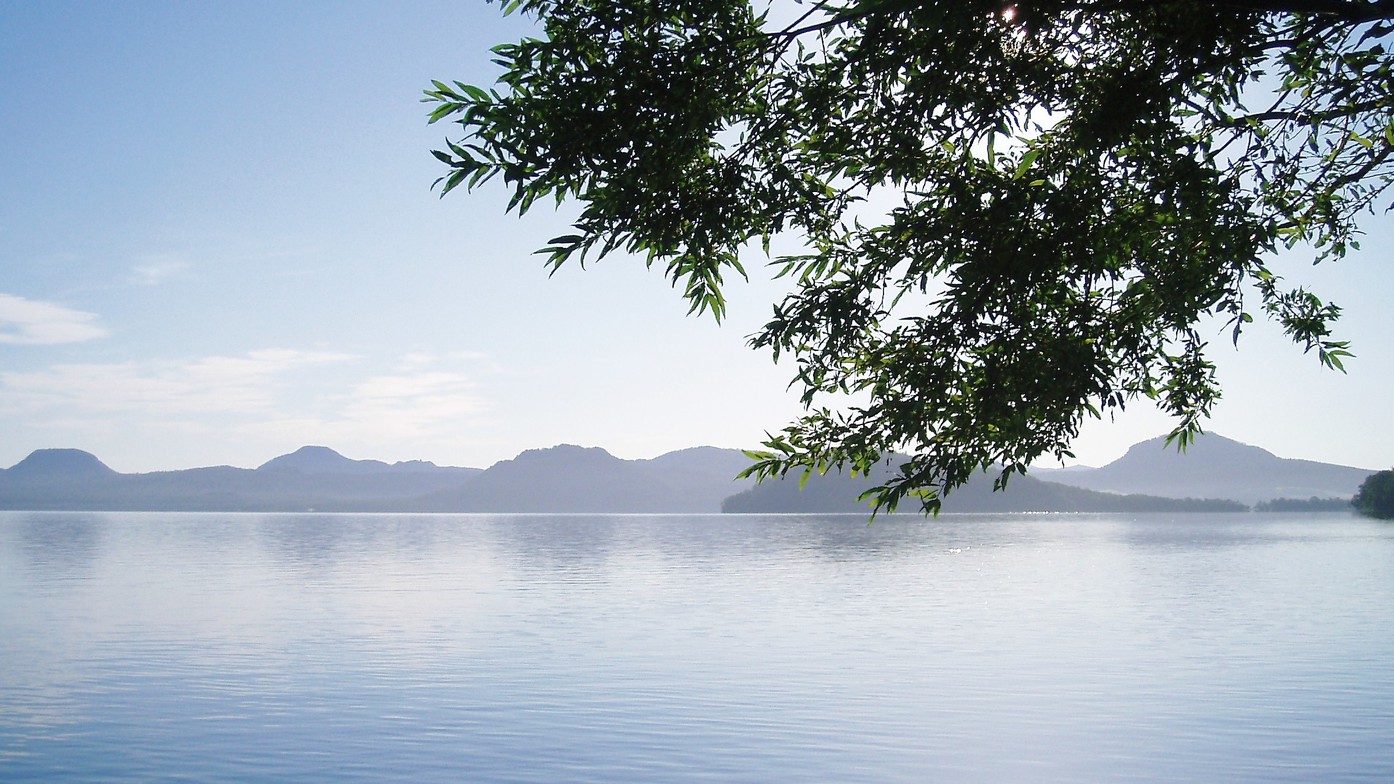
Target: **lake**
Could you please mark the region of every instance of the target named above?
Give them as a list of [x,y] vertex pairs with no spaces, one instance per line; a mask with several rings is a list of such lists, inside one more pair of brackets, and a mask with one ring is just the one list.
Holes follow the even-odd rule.
[[883,782],[1394,782],[1394,525],[1345,515],[968,516],[863,518],[840,516],[558,516],[5,513],[0,513],[0,773],[2,781]]

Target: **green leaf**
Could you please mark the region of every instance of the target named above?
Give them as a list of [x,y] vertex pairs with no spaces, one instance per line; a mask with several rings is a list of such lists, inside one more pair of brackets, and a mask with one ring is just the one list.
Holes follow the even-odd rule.
[[[1021,179],[1031,167],[1041,153],[1039,147],[1028,151],[1024,154],[1013,176],[1013,179]],[[1030,183],[1036,185],[1042,183],[1041,179]]]

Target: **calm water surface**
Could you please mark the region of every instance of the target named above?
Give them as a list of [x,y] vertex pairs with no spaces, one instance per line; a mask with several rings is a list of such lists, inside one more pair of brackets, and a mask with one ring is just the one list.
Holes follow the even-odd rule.
[[248,515],[0,513],[0,781],[971,782],[1394,782],[1394,525],[1342,515],[892,517],[869,526],[856,517]]

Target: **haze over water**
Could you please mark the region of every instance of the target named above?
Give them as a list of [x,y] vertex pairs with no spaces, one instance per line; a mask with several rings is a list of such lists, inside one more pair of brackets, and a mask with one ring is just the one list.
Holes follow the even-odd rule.
[[948,516],[939,519],[773,516],[443,516],[15,513],[0,516],[0,779],[7,781],[815,781],[1388,781],[1394,778],[1394,526],[1349,516]]

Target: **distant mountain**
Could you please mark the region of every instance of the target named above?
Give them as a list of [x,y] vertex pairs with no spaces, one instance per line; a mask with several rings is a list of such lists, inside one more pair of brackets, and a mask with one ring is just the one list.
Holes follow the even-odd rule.
[[512,459],[498,462],[465,484],[440,493],[427,500],[429,509],[480,512],[523,512],[702,513],[719,511],[722,499],[753,483],[748,480],[737,482],[734,477],[749,461],[740,450],[703,447],[666,454],[650,460],[622,460],[599,448],[563,445],[526,451]]
[[1207,497],[1232,499],[1248,504],[1280,498],[1351,498],[1371,470],[1305,460],[1280,458],[1263,449],[1238,442],[1213,433],[1201,436],[1183,454],[1166,445],[1164,436],[1135,444],[1122,458],[1100,468],[1064,470],[1033,470],[1033,474],[1053,482],[1099,491],[1118,493],[1145,493],[1168,497]]
[[[1099,492],[1041,480],[1031,476],[1012,476],[1004,489],[993,492],[994,474],[984,473],[949,493],[943,500],[942,512],[979,513],[1051,512],[1153,512],[1244,511],[1248,508],[1241,503],[1210,499],[1175,499],[1144,495],[1123,495]],[[856,499],[861,493],[886,480],[893,472],[889,465],[869,477],[854,478],[832,471],[825,475],[811,475],[801,490],[799,476],[792,474],[780,480],[769,480],[724,501],[722,511],[733,513],[868,513],[871,506]],[[918,512],[921,508],[915,499],[905,499],[897,511]]]
[[459,475],[461,471],[470,474],[478,473],[481,469],[471,468],[440,467],[431,462],[418,460],[398,462],[391,464],[376,460],[356,460],[345,457],[334,450],[323,446],[304,446],[292,453],[273,458],[257,468],[258,471],[296,471],[309,475],[349,474],[358,475],[385,473],[442,473]]
[[389,464],[375,460],[353,460],[345,457],[332,449],[321,446],[304,446],[292,453],[276,457],[259,466],[256,471],[298,471],[305,474],[361,474],[382,472],[389,469]]
[[76,449],[41,449],[33,452],[22,461],[6,471],[5,475],[14,478],[65,480],[113,477],[118,473],[111,469],[90,453]]
[[754,479],[737,480],[736,476],[752,464],[752,460],[741,450],[702,446],[670,452],[652,459],[650,463],[655,469],[670,477],[679,477],[696,504],[706,511],[719,511],[722,500],[735,493],[755,485]]
[[0,471],[0,508],[19,509],[53,509],[53,498],[68,498],[77,508],[90,509],[102,499],[110,496],[123,476],[111,469],[90,453],[75,449],[41,449],[32,453],[22,461],[7,470]]

